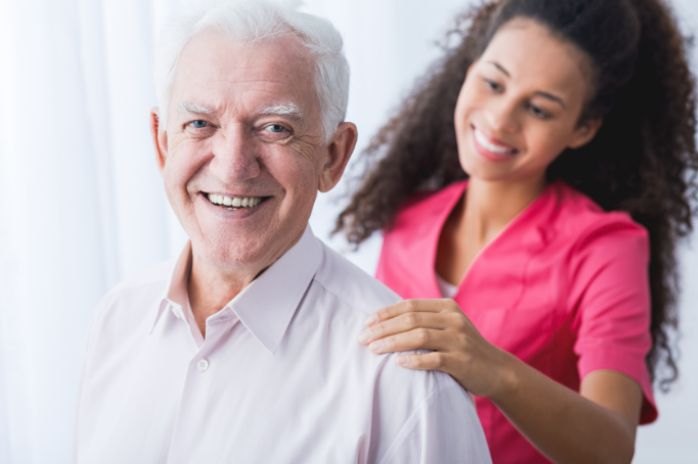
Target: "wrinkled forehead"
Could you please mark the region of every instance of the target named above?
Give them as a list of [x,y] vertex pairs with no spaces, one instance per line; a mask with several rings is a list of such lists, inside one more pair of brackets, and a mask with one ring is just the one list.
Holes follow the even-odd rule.
[[291,33],[248,41],[238,39],[225,32],[207,30],[199,33],[191,39],[182,51],[175,70],[171,103],[178,105],[183,101],[207,105],[217,103],[213,100],[229,97],[242,98],[249,91],[268,98],[268,104],[280,105],[298,101],[295,105],[305,105],[316,100],[314,58],[297,36]]

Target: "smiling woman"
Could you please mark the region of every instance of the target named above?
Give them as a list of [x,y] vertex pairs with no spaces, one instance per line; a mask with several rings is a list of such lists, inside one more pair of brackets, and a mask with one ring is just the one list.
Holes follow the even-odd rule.
[[[591,95],[594,84],[588,57],[572,44],[555,40],[550,31],[531,20],[516,19],[503,26],[479,59],[471,65],[456,104],[454,121],[461,165],[468,175],[493,181],[505,180],[510,184],[532,183],[534,193],[542,188],[547,167],[563,150],[579,148],[591,140],[600,126],[600,118],[579,121],[584,106]],[[525,52],[535,48],[535,55]]]
[[494,462],[629,462],[633,455],[637,425],[657,419],[652,380],[663,387],[677,377],[676,358],[668,339],[676,326],[677,242],[691,231],[698,185],[694,79],[687,64],[686,45],[668,5],[663,0],[490,0],[463,15],[448,37],[460,39],[428,74],[391,120],[379,131],[366,152],[377,156],[347,208],[340,214],[336,226],[356,245],[380,228],[385,233],[376,276],[408,300],[381,310],[369,320],[361,341],[376,353],[428,350],[399,357],[401,366],[416,369],[437,369],[448,373],[475,396]]

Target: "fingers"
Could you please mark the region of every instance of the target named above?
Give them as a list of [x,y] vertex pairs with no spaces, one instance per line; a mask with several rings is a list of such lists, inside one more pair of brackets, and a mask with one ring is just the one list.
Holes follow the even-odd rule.
[[368,344],[382,338],[420,328],[432,329],[451,330],[462,333],[470,331],[472,325],[456,303],[450,299],[426,299],[424,300],[406,300],[380,310],[375,315],[374,322],[367,324],[359,337],[359,341],[364,344]]
[[410,312],[400,314],[382,322],[378,322],[364,328],[360,335],[359,339],[360,343],[367,344],[379,339],[419,328],[432,329],[443,329],[447,328],[451,325],[448,314],[421,312]]
[[418,328],[373,341],[367,347],[376,354],[417,350],[446,350],[450,347],[448,341],[444,335],[444,331],[437,329],[432,329]]
[[447,354],[440,352],[430,352],[428,353],[402,354],[396,358],[396,363],[401,366],[407,368],[419,370],[439,370],[447,372],[449,368],[449,357]]
[[390,319],[399,315],[411,312],[431,312],[435,313],[447,311],[460,311],[458,305],[452,299],[410,299],[408,300],[403,300],[395,304],[386,307],[379,310],[370,316],[366,321],[366,325],[370,325],[379,322]]

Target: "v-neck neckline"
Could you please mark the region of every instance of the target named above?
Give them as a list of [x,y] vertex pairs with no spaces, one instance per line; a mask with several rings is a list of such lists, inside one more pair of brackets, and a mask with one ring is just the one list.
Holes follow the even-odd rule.
[[[544,205],[544,200],[554,188],[554,183],[546,186],[543,191],[509,221],[475,256],[461,278],[459,283],[455,285],[458,291],[450,298],[456,298],[465,287],[474,269],[482,260],[484,255],[503,241],[505,237],[512,234],[526,218],[532,215]],[[459,186],[457,194],[451,198],[438,219],[434,221],[435,229],[430,236],[432,236],[429,262],[433,284],[433,289],[440,295],[442,294],[437,278],[445,279],[437,273],[436,262],[438,255],[438,249],[442,234],[447,221],[453,211],[464,198],[468,187],[468,181],[464,180]]]

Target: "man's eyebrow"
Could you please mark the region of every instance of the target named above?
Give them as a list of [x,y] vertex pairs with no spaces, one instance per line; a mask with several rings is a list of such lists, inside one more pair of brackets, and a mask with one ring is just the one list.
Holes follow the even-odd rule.
[[180,102],[179,108],[181,112],[185,112],[194,114],[209,115],[215,113],[215,109],[211,107],[187,101]]
[[[551,101],[558,104],[563,108],[566,108],[566,104],[562,98],[556,95],[549,92],[542,91],[538,91],[534,93],[541,97]],[[512,77],[511,76],[507,69],[503,66],[495,61],[489,61],[487,62],[495,67],[502,73],[508,77]]]
[[297,105],[290,103],[282,104],[268,106],[263,108],[258,111],[258,116],[282,116],[287,117],[293,119],[303,119],[303,114]]

